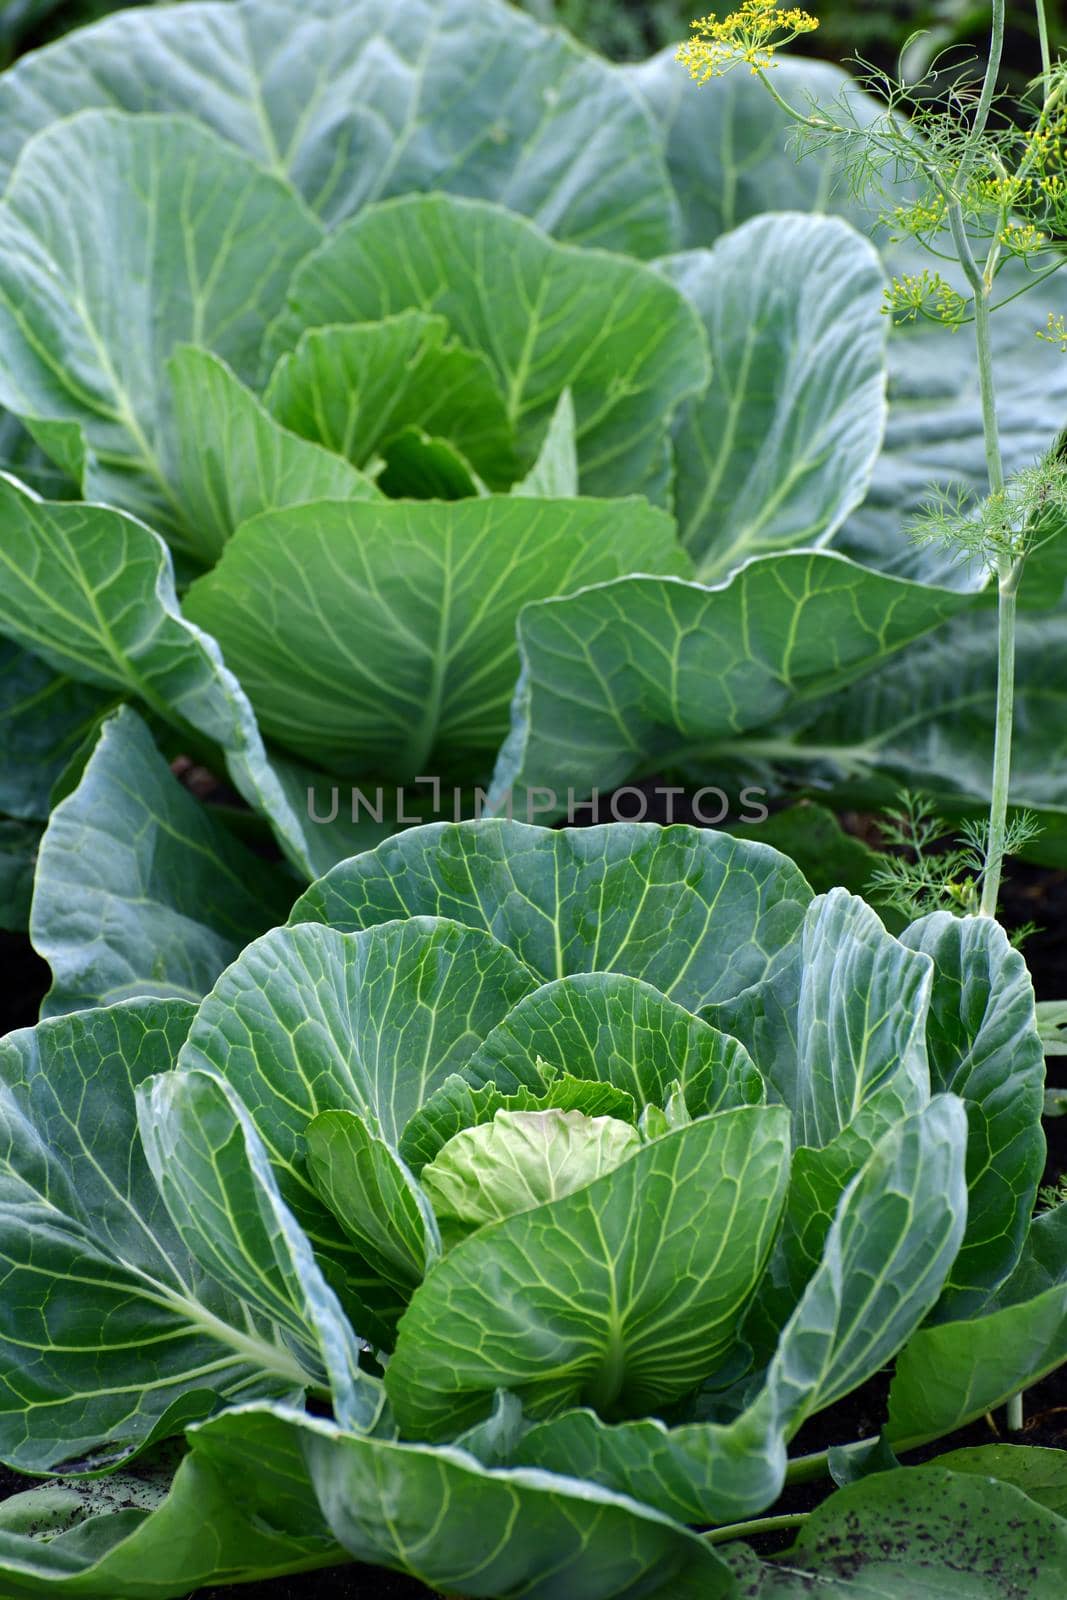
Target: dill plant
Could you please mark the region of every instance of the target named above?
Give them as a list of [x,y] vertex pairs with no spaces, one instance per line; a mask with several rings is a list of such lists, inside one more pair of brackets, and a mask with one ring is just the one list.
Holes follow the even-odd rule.
[[[1017,599],[1025,564],[1056,533],[1067,507],[1067,469],[1059,449],[1023,472],[1006,478],[1001,448],[990,323],[999,306],[1037,287],[1063,264],[1054,242],[1067,234],[1067,62],[1052,56],[1044,0],[1035,0],[1041,64],[1026,99],[1012,102],[998,91],[1005,27],[1005,0],[991,0],[989,52],[983,68],[942,59],[913,85],[871,69],[860,82],[883,106],[872,122],[856,117],[847,89],[831,104],[792,105],[771,81],[777,51],[820,25],[813,15],[775,0],[746,0],[737,11],[698,19],[677,55],[699,85],[746,66],[792,123],[798,151],[836,146],[852,194],[872,202],[893,243],[913,242],[930,263],[891,278],[882,309],[896,323],[929,320],[975,340],[988,492],[980,503],[935,488],[910,533],[919,540],[943,543],[962,560],[980,561],[997,585],[998,667],[989,819],[969,829],[958,848],[935,850],[947,832],[928,807],[909,795],[888,819],[887,838],[909,852],[882,868],[873,887],[912,917],[937,906],[961,914],[996,916],[1005,856],[1031,840],[1038,829],[1030,814],[1009,819]],[[1067,325],[1052,313],[1034,335],[1067,351]],[[1007,263],[1020,263],[1028,276],[1021,288],[997,288]]]
[[[677,55],[699,84],[746,66],[794,125],[798,150],[839,146],[843,171],[854,195],[873,199],[894,244],[910,240],[931,258],[931,265],[893,277],[885,293],[884,312],[897,323],[926,319],[959,333],[967,325],[975,339],[988,493],[978,505],[935,489],[910,533],[984,565],[997,587],[997,686],[990,804],[987,822],[968,826],[961,841],[944,849],[947,830],[925,801],[907,793],[886,821],[886,837],[907,853],[887,859],[870,887],[912,918],[939,907],[961,915],[997,916],[1004,857],[1033,838],[1038,828],[1032,815],[1009,818],[1017,601],[1025,564],[1057,531],[1067,507],[1067,471],[1060,446],[1022,473],[1006,477],[1001,447],[990,322],[999,306],[1036,287],[1063,264],[1053,242],[1067,234],[1067,63],[1052,55],[1044,0],[1035,0],[1042,67],[1025,102],[1012,104],[998,92],[1005,28],[1005,0],[992,0],[988,56],[982,71],[937,63],[920,83],[909,85],[872,71],[861,81],[882,100],[883,112],[865,126],[852,112],[847,90],[829,107],[811,100],[804,109],[791,104],[770,80],[776,51],[819,26],[816,17],[775,0],[746,0],[730,16],[699,18]],[[1034,335],[1067,351],[1067,324],[1052,313]],[[998,294],[998,279],[1009,261],[1021,262],[1029,276],[1021,289]],[[1008,1425],[1017,1432],[1023,1426],[1023,1396],[1017,1393],[1008,1404]],[[958,270],[960,289],[941,271],[941,264]]]

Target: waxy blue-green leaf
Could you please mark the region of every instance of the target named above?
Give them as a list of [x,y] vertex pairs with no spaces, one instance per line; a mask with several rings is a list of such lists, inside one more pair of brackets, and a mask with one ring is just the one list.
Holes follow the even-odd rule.
[[537,457],[524,478],[513,487],[512,493],[518,496],[539,496],[545,498],[572,498],[579,494],[579,465],[577,452],[576,423],[572,393],[565,387],[556,406]]
[[54,1594],[92,1600],[176,1600],[207,1584],[271,1578],[338,1564],[346,1556],[329,1534],[310,1482],[295,1428],[267,1409],[248,1408],[223,1413],[188,1433],[189,1450],[169,1484],[158,1467],[93,1479],[68,1479],[0,1501],[0,1581],[11,1600]]
[[996,1293],[995,1304],[999,1307],[1015,1305],[1034,1298],[1047,1289],[1067,1281],[1067,1201],[1049,1210],[1043,1210],[1033,1219],[1018,1263],[1009,1278]]
[[114,702],[114,697],[52,671],[43,661],[6,638],[0,638],[0,812],[23,820],[44,819],[49,815],[52,790],[104,714]]
[[[709,245],[761,213],[786,209],[839,214],[863,233],[884,240],[887,231],[877,227],[877,212],[914,198],[914,185],[882,172],[888,198],[873,208],[854,190],[833,142],[800,155],[793,145],[794,123],[768,99],[762,84],[745,71],[698,88],[667,50],[622,72],[640,92],[665,131],[669,172],[680,203],[686,248]],[[862,562],[890,572],[967,590],[981,584],[981,575],[938,548],[921,550],[901,535],[904,525],[929,497],[931,484],[957,486],[970,493],[987,491],[974,340],[967,333],[918,320],[894,329],[889,341],[890,411],[884,451],[875,466],[870,493],[838,535],[837,546]],[[1067,372],[1055,348],[1033,339],[1047,312],[1067,309],[1067,291],[1055,277],[1043,285],[1040,315],[1027,294],[1005,305],[991,321],[998,377],[998,423],[1007,466],[1012,471],[1033,461],[1053,442],[1067,409]],[[864,129],[886,112],[835,64],[781,57],[775,59],[775,89],[802,113],[814,102],[830,110],[843,98],[846,123]],[[920,272],[930,257],[908,243],[885,249],[888,273]],[[1012,262],[999,274],[995,299],[1006,301],[1032,277],[1034,265]],[[951,280],[952,269],[939,260],[939,271]]]
[[330,326],[312,326],[300,336],[296,349],[280,357],[269,382],[265,404],[286,428],[333,451],[358,467],[370,463],[389,441],[413,425],[450,442],[492,488],[506,488],[517,474],[512,424],[503,393],[487,357],[451,338],[447,318],[411,309],[380,320]]
[[1008,1281],[999,1288],[987,1313],[919,1330],[900,1357],[890,1395],[890,1425],[894,1439],[918,1442],[948,1433],[992,1409],[1063,1364],[1067,1347],[1067,1205],[1037,1215],[1027,1236],[1020,1261]]
[[243,0],[236,4],[199,4],[192,10],[140,9],[80,31],[20,62],[0,87],[0,167],[5,177],[26,137],[46,123],[91,105],[192,115],[297,189],[332,224],[373,200],[416,190],[447,190],[492,199],[562,237],[646,257],[674,248],[678,212],[663,163],[660,137],[643,103],[619,74],[561,33],[546,30],[499,0],[414,0],[384,9],[379,0]]
[[401,1129],[421,1103],[462,1064],[474,1046],[536,981],[519,960],[487,934],[439,919],[417,918],[349,936],[320,926],[279,929],[256,942],[224,973],[199,1010],[181,1061],[185,1067],[206,1067],[226,1079],[245,1105],[269,1155],[282,1196],[320,1254],[342,1275],[334,1281],[362,1332],[381,1343],[401,1306],[392,1287],[383,1301],[378,1275],[368,1272],[368,1254],[325,1201],[306,1160],[309,1124],[323,1111],[356,1112],[383,1143],[395,1148]]
[[421,1171],[418,1181],[450,1243],[481,1226],[569,1195],[630,1159],[644,1146],[634,1125],[609,1116],[590,1117],[579,1110],[546,1109],[501,1109],[490,1120],[458,1132]]
[[[702,87],[693,82],[670,47],[643,62],[622,67],[620,75],[638,90],[663,130],[669,174],[679,201],[685,248],[707,246],[751,218],[767,212],[790,210],[841,214],[866,234],[874,221],[868,206],[854,196],[833,145],[798,158],[790,143],[794,128],[789,117],[772,103],[762,83],[742,69]],[[839,67],[826,62],[775,56],[774,88],[800,111],[806,111],[812,97],[826,106],[846,92],[849,111],[860,127],[870,124],[883,109]]]
[[920,1110],[931,1094],[924,1028],[934,972],[931,960],[888,935],[875,913],[860,899],[839,888],[813,901],[806,914],[797,962],[784,982],[773,977],[767,983],[784,991],[775,997],[784,1010],[791,1006],[793,982],[797,985],[792,1031],[796,1042],[795,1060],[782,1048],[765,1065],[769,1078],[792,1111],[795,1143],[819,1151],[847,1129],[862,1130],[872,1142],[904,1115]]
[[782,1566],[746,1560],[736,1566],[747,1600],[799,1600],[816,1592],[840,1600],[1002,1600],[1026,1594],[1028,1600],[1058,1600],[1067,1563],[1067,1521],[1034,1502],[1020,1489],[993,1478],[952,1472],[937,1464],[876,1474],[839,1490],[808,1517]]
[[280,872],[251,853],[176,780],[137,713],[126,706],[104,724],[77,788],[52,812],[40,849],[31,926],[34,945],[52,968],[53,981],[42,1010],[48,1016],[140,995],[198,1000],[245,945],[283,917],[292,897],[292,886]]
[[440,1239],[433,1210],[399,1154],[383,1139],[374,1134],[363,1117],[351,1111],[331,1110],[316,1115],[305,1130],[308,1172],[319,1195],[369,1265],[399,1290],[410,1292],[440,1253]]
[[[542,789],[555,792],[557,815],[570,787],[581,797],[597,785],[604,793],[634,775],[684,761],[698,773],[722,771],[719,762],[745,761],[749,738],[776,724],[792,707],[845,686],[974,601],[952,591],[887,578],[830,553],[787,552],[753,560],[719,588],[636,575],[525,609],[518,623],[521,674],[512,707],[512,729],[498,759],[491,797],[500,806],[510,791],[517,806]],[[766,758],[766,742],[749,759]]]
[[53,1020],[7,1036],[0,1050],[0,1459],[28,1473],[112,1467],[214,1409],[221,1397],[290,1394],[309,1383],[309,1377],[278,1329],[240,1304],[189,1255],[165,1210],[138,1139],[134,1094],[144,1079],[172,1067],[193,1015],[186,1002],[141,1000]]
[[621,1600],[636,1595],[653,1600],[732,1600],[736,1590],[731,1576],[714,1550],[688,1530],[644,1505],[568,1476],[529,1471],[487,1471],[466,1451],[347,1436],[326,1421],[292,1418],[303,1431],[301,1445],[322,1511],[335,1537],[355,1559],[401,1569],[441,1590],[476,1597],[523,1596],[525,1600],[554,1600],[565,1595],[590,1600]]
[[549,830],[498,819],[475,824],[432,824],[406,832],[327,874],[296,902],[291,922],[316,921],[351,930],[409,916],[442,915],[492,933],[545,982],[582,971],[612,971],[643,980],[690,1011],[738,993],[763,977],[775,951],[796,933],[812,895],[804,879],[785,857],[755,842],[742,842],[705,830],[614,823],[585,829]]
[[206,740],[223,749],[230,778],[245,799],[268,817],[290,859],[309,876],[322,859],[307,838],[314,826],[267,758],[253,712],[238,682],[225,667],[216,643],[184,619],[177,603],[171,558],[161,538],[142,523],[108,507],[36,500],[9,480],[0,480],[0,512],[5,530],[0,549],[0,632],[39,656],[48,666],[85,684],[132,697],[197,744]]
[[[769,817],[725,825],[727,830],[742,838],[758,837],[795,861],[817,893],[823,893],[841,886],[858,895],[863,895],[879,862],[878,852],[852,833],[845,831],[836,815],[824,805],[805,799],[776,810]],[[889,931],[898,935],[907,922],[902,914],[879,903],[878,915]]]
[[1059,1281],[1035,1296],[978,1316],[919,1329],[898,1358],[889,1396],[889,1438],[901,1450],[944,1436],[1006,1403],[1010,1398],[1061,1366],[1067,1358],[1067,1263],[1061,1255]]
[[750,557],[775,549],[823,545],[865,496],[885,427],[885,348],[888,324],[881,312],[885,276],[873,245],[840,220],[783,212],[752,219],[723,238],[709,251],[694,251],[659,262],[659,268],[697,306],[708,338],[713,376],[705,394],[686,403],[675,425],[675,505],[682,543],[692,556],[702,582],[727,575]]
[[46,449],[81,454],[94,496],[114,500],[169,528],[180,529],[180,510],[166,481],[165,444],[171,409],[166,363],[176,343],[186,341],[212,348],[243,381],[258,377],[263,330],[281,306],[292,270],[321,237],[321,230],[287,185],[257,168],[247,157],[184,118],[140,116],[93,110],[46,128],[23,149],[0,208],[0,402],[27,422]]
[[182,546],[207,566],[217,560],[228,538],[241,523],[261,512],[317,500],[380,499],[372,481],[339,456],[287,431],[268,414],[255,395],[210,351],[182,345],[169,359],[168,368],[173,394],[173,419],[165,446],[167,477],[179,501],[183,527]]
[[329,237],[294,273],[287,309],[271,330],[271,348],[280,352],[295,345],[306,327],[380,320],[410,310],[443,314],[464,345],[486,355],[505,396],[507,417],[517,436],[521,463],[532,466],[563,388],[572,389],[582,493],[590,495],[640,494],[665,502],[671,473],[667,424],[681,400],[705,387],[708,375],[706,342],[698,316],[686,299],[657,273],[632,259],[585,251],[554,242],[526,220],[484,203],[437,195],[411,196],[374,207]]
[[818,1262],[841,1195],[884,1133],[929,1102],[930,1076],[926,1053],[925,1024],[932,983],[932,961],[890,937],[873,911],[860,899],[836,888],[810,905],[800,940],[780,954],[779,963],[765,981],[712,1013],[714,1021],[743,1040],[765,1069],[778,1095],[793,1112],[794,1155],[783,1230],[758,1309],[768,1346]]
[[[979,608],[973,616],[960,616],[936,634],[915,643],[864,681],[813,707],[796,707],[764,747],[775,763],[796,775],[812,774],[841,806],[858,802],[873,809],[892,802],[902,786],[917,787],[949,814],[978,814],[988,809],[995,720],[997,664],[996,628],[987,608]],[[1020,618],[1016,631],[1016,663],[1011,801],[1037,811],[1045,831],[1026,853],[1055,865],[1065,865],[1064,823],[1067,812],[1067,717],[1067,618],[1056,612]]]
[[139,1086],[136,1095],[141,1142],[153,1177],[184,1246],[205,1271],[247,1307],[272,1321],[309,1374],[324,1373],[335,1414],[342,1426],[361,1431],[373,1427],[384,1401],[379,1383],[360,1370],[358,1339],[315,1261],[311,1246],[281,1197],[265,1149],[248,1114],[231,1087],[207,1072],[186,1070],[159,1074]]
[[479,1229],[436,1264],[416,1292],[401,1322],[386,1376],[386,1388],[402,1434],[446,1439],[487,1414],[497,1388],[508,1388],[520,1398],[528,1415],[543,1418],[584,1402],[610,1417],[631,1415],[685,1396],[719,1365],[729,1352],[738,1319],[765,1265],[784,1198],[788,1166],[788,1114],[781,1108],[762,1106],[727,1111],[667,1135],[575,1193]]
[[266,514],[245,525],[228,544],[217,567],[192,585],[184,601],[185,614],[213,634],[251,701],[264,732],[301,756],[353,776],[382,771],[403,782],[427,774],[481,778],[506,730],[509,698],[516,674],[515,616],[525,603],[636,569],[677,572],[686,565],[669,518],[640,500],[567,501],[496,497],[459,502],[322,503]]
[[818,1266],[784,1330],[762,1386],[736,1420],[667,1427],[653,1419],[606,1427],[591,1411],[574,1412],[536,1427],[524,1435],[513,1456],[518,1463],[582,1475],[691,1523],[730,1522],[750,1517],[774,1503],[786,1478],[786,1445],[807,1417],[860,1386],[883,1366],[937,1299],[962,1236],[965,1211],[964,1156],[966,1125],[962,1107],[951,1097],[941,1097],[888,1133],[842,1197]]
[[473,1084],[494,1084],[506,1092],[524,1085],[540,1093],[546,1086],[544,1068],[610,1084],[631,1094],[638,1111],[647,1106],[662,1107],[675,1083],[681,1086],[689,1112],[696,1117],[743,1104],[757,1104],[765,1098],[764,1080],[740,1041],[714,1028],[643,981],[614,972],[579,973],[547,983],[520,1002],[473,1053],[464,1071]]
[[1032,983],[1024,959],[993,919],[936,913],[917,922],[900,937],[904,946],[927,953],[935,963],[926,1030],[932,1090],[957,1093],[967,1105],[970,1130],[968,1156],[968,1227],[964,1245],[953,1269],[938,1316],[952,1322],[979,1310],[1015,1266],[1024,1244],[1045,1162],[1045,1142],[1041,1125],[1045,1079],[1044,1052],[1037,1030]]

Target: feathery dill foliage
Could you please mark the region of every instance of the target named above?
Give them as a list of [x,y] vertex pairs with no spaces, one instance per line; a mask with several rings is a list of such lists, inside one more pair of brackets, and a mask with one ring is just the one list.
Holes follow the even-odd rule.
[[[906,789],[900,793],[897,807],[886,812],[878,821],[885,844],[899,853],[885,855],[869,877],[867,888],[871,898],[913,920],[936,911],[948,911],[958,915],[974,915],[980,912],[982,889],[987,870],[989,819],[963,821],[957,831],[938,815],[929,799]],[[1012,819],[1008,826],[1007,853],[1016,853],[1041,832],[1034,815],[1025,811]],[[1013,942],[1019,943],[1034,930],[1032,924],[1016,931]]]
[[[912,240],[940,264],[894,277],[886,290],[883,311],[897,323],[937,322],[954,331],[974,326],[989,493],[978,499],[935,488],[910,532],[921,541],[943,543],[957,558],[982,562],[998,590],[997,691],[990,809],[987,825],[966,830],[960,843],[946,849],[944,825],[911,796],[888,821],[889,839],[903,850],[881,872],[877,889],[912,916],[937,906],[966,914],[996,915],[1004,856],[1034,837],[1034,818],[1008,819],[1013,718],[1016,600],[1025,562],[1067,524],[1067,462],[1060,448],[1008,480],[1001,451],[990,318],[1001,305],[1040,284],[1063,264],[1054,244],[1067,238],[1067,62],[1052,56],[1044,0],[1034,0],[1042,66],[1021,103],[999,91],[1006,0],[991,0],[989,58],[957,62],[943,56],[914,84],[870,68],[855,82],[882,107],[872,120],[866,97],[860,115],[850,86],[827,106],[810,96],[802,109],[785,99],[766,76],[776,49],[817,26],[816,18],[768,0],[748,0],[729,17],[700,19],[678,56],[701,84],[745,62],[790,120],[798,153],[830,147],[852,195],[873,204],[892,242]],[[1035,335],[1067,351],[1067,324],[1052,313]],[[996,283],[1009,262],[1029,280],[999,293]]]
[[1067,1203],[1067,1173],[1061,1173],[1054,1184],[1044,1185],[1038,1190],[1038,1211],[1051,1211]]
[[1057,447],[1036,463],[1015,473],[1002,488],[977,502],[963,487],[934,486],[907,531],[918,544],[941,544],[957,554],[961,560],[978,560],[993,571],[1001,558],[1011,562],[1026,560],[1061,535],[1067,512],[1067,476],[1061,450]]
[[[976,136],[974,118],[981,101],[981,80],[971,63],[952,67],[939,58],[920,81],[907,85],[871,68],[856,81],[867,94],[881,101],[884,110],[869,124],[859,122],[847,87],[830,107],[813,110],[793,127],[799,151],[838,144],[844,178],[853,193],[882,204],[880,219],[893,243],[912,238],[937,259],[965,265],[964,254],[952,239],[953,211],[958,208],[971,252],[987,247],[981,277],[989,290],[1007,261],[1022,260],[1032,272],[1034,285],[1059,268],[1059,257],[1046,255],[1051,244],[1067,235],[1067,64],[1050,65],[1049,88],[1030,126],[1023,126],[1030,107],[995,94],[990,99],[982,132]],[[918,274],[896,276],[887,290],[885,309],[898,323],[921,317],[956,327],[974,319],[977,285],[963,295],[934,268]],[[898,196],[902,182],[913,190],[903,204]]]

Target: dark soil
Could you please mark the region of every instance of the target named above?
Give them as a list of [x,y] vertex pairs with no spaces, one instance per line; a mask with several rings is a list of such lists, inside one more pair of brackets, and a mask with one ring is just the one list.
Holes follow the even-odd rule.
[[25,935],[0,930],[0,1037],[14,1029],[32,1025],[38,1020],[41,1001],[51,982],[48,965],[36,954]]

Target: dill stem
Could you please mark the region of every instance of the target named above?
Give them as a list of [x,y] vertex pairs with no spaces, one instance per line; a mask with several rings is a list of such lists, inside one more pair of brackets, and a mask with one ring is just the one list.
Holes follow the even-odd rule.
[[969,137],[961,159],[956,179],[959,194],[963,192],[981,139],[985,131],[993,101],[1000,69],[1004,41],[1006,0],[993,0],[989,57]]
[[950,204],[948,214],[953,241],[974,295],[974,323],[983,429],[983,439],[990,493],[998,494],[1003,491],[1005,482],[997,416],[990,319],[991,273],[980,269],[975,259],[967,233],[961,205],[956,198]]
[[[1003,44],[1005,0],[994,0],[990,55],[969,142],[956,176],[956,192],[947,208],[951,235],[974,296],[974,322],[985,454],[991,496],[1002,494],[1005,486],[997,413],[990,321],[990,302],[997,251],[994,240],[984,271],[977,265],[968,234],[959,195],[963,192],[977,144],[984,132],[995,91]],[[1021,565],[1005,555],[998,558],[998,660],[993,763],[987,845],[979,914],[996,917],[1005,849],[1010,778],[1014,701],[1016,599]]]
[[712,1545],[724,1543],[761,1534],[782,1531],[801,1526],[808,1520],[810,1513],[805,1512],[761,1518],[713,1529],[701,1535],[705,1542]]
[[1051,93],[1051,58],[1047,20],[1044,0],[1036,0],[1036,9],[1044,91],[1044,98],[1047,103]]
[[998,594],[998,656],[994,754],[988,839],[981,894],[980,915],[996,917],[1005,849],[1010,778],[1014,699],[1016,599],[1021,563],[1002,559],[999,569]]
[[795,122],[807,128],[816,128],[831,133],[843,133],[847,130],[818,116],[802,113],[793,106],[777,91],[766,72],[761,68],[756,68],[756,75],[776,104]]

